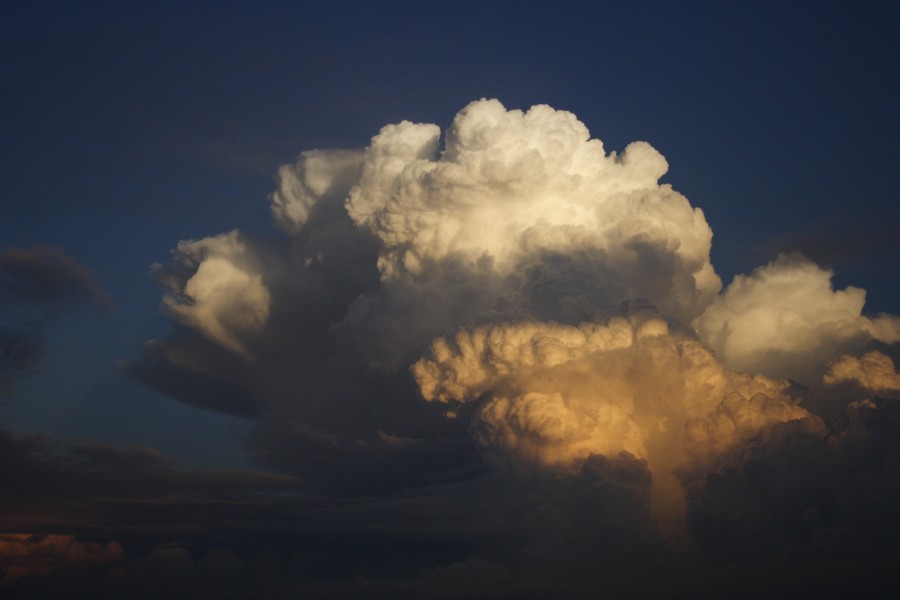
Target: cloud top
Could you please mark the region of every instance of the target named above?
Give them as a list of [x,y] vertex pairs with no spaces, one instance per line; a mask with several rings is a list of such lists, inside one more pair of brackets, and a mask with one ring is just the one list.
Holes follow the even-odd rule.
[[[380,239],[379,266],[384,282],[405,278],[427,280],[433,265],[452,258],[466,262],[488,259],[500,275],[535,264],[549,253],[568,255],[583,251],[604,262],[606,269],[627,279],[647,266],[641,264],[641,248],[650,247],[671,263],[666,282],[641,291],[679,317],[692,317],[721,286],[708,259],[712,233],[701,212],[668,186],[657,183],[668,167],[664,158],[648,144],[635,141],[621,154],[606,154],[601,141],[591,138],[586,127],[571,113],[540,104],[526,111],[508,110],[496,100],[481,100],[466,106],[447,129],[444,152],[439,152],[440,128],[407,122],[383,128],[365,152],[361,178],[348,197],[347,210],[356,225]],[[610,287],[621,282],[599,280],[594,285]]]

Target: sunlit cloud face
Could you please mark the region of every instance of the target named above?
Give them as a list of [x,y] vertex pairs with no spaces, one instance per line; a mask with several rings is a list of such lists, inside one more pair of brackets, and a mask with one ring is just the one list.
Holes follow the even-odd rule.
[[411,368],[425,400],[454,404],[479,401],[481,406],[472,425],[477,441],[497,457],[570,471],[591,455],[614,456],[622,451],[647,461],[654,481],[654,510],[669,517],[681,510],[682,490],[672,475],[679,471],[714,468],[729,451],[773,424],[811,417],[790,395],[788,382],[730,371],[693,337],[671,334],[665,321],[646,308],[623,317],[613,317],[604,323],[588,322],[575,327],[553,323],[518,322],[460,331],[451,341],[440,338],[433,343],[430,354]]
[[896,372],[894,362],[891,358],[877,351],[872,351],[859,358],[846,355],[841,356],[829,362],[827,371],[823,377],[824,383],[832,385],[839,385],[843,383],[855,383],[868,392],[880,395],[884,397],[897,397],[900,393],[900,375]]
[[[458,114],[445,135],[445,148],[439,146],[441,131],[437,126],[407,123],[383,128],[366,151],[360,180],[350,191],[345,208],[356,226],[377,239],[380,288],[359,298],[345,322],[350,326],[373,332],[385,328],[392,345],[372,350],[380,364],[396,354],[404,337],[417,346],[463,320],[476,320],[489,311],[525,313],[572,324],[590,319],[594,312],[637,296],[648,300],[668,314],[684,320],[697,316],[722,285],[708,260],[712,233],[701,212],[669,186],[657,183],[668,167],[665,159],[645,142],[630,144],[622,154],[608,153],[573,114],[538,105],[526,112],[505,109],[499,102],[484,100],[470,104]],[[401,307],[391,296],[406,298]]]
[[[386,494],[442,485],[480,511],[506,513],[503,527],[522,527],[538,547],[561,532],[583,541],[583,527],[612,532],[617,506],[630,502],[633,529],[581,558],[627,556],[658,541],[717,548],[716,523],[738,520],[727,500],[758,481],[755,464],[791,471],[806,452],[817,467],[815,486],[831,489],[828,477],[848,449],[890,420],[899,385],[892,360],[900,334],[897,316],[865,317],[863,289],[834,290],[831,272],[798,255],[784,255],[723,287],[710,261],[712,232],[701,210],[660,179],[669,167],[660,153],[643,141],[609,154],[574,115],[545,106],[509,111],[496,100],[480,100],[462,109],[448,128],[405,122],[384,127],[364,150],[310,150],[279,170],[270,208],[282,238],[261,240],[238,231],[179,243],[171,262],[154,270],[165,290],[164,309],[178,327],[173,335],[148,343],[146,358],[125,366],[143,381],[194,405],[252,416],[260,423],[248,446],[255,459],[302,476],[308,488],[336,494]],[[772,502],[806,502],[798,510],[826,510],[805,489],[786,496],[772,490]],[[742,549],[789,543],[772,534],[764,544],[741,528]],[[522,491],[519,504],[509,503],[501,490],[510,481]],[[519,567],[544,555],[530,547],[512,561]],[[759,522],[774,518],[757,493]],[[892,445],[886,440],[872,456],[881,461]]]
[[248,355],[241,338],[259,333],[266,323],[269,311],[270,295],[262,281],[262,276],[254,271],[253,258],[245,259],[247,250],[238,237],[237,232],[197,241],[180,242],[177,253],[183,267],[193,271],[191,276],[164,298],[164,305],[175,320],[192,328],[225,348],[241,355]]
[[811,384],[822,374],[826,360],[844,352],[856,352],[874,340],[889,344],[900,341],[900,318],[884,314],[872,319],[862,315],[866,291],[855,287],[834,291],[831,282],[833,274],[800,255],[782,255],[777,260],[757,269],[750,276],[738,276],[718,298],[693,322],[704,341],[732,368],[749,371],[757,371],[780,377],[791,377]]

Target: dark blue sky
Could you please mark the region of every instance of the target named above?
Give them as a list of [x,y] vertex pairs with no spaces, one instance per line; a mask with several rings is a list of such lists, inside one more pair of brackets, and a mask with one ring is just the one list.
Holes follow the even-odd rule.
[[40,370],[21,381],[0,406],[0,424],[15,430],[81,435],[120,442],[146,442],[187,461],[218,465],[241,461],[238,441],[248,426],[237,418],[201,412],[161,397],[122,376],[114,361],[138,355],[143,341],[166,333],[168,324],[157,312],[161,291],[147,276],[149,264],[166,261],[176,242],[235,229],[273,236],[267,203],[276,168],[308,148],[363,147],[382,125],[404,119],[448,125],[455,113],[472,99],[495,96],[511,109],[543,103],[575,113],[608,150],[620,150],[633,140],[648,140],[671,165],[665,179],[703,210],[714,232],[712,260],[724,282],[772,259],[778,252],[798,250],[835,269],[837,286],[857,285],[869,291],[867,313],[900,310],[900,209],[898,203],[898,4],[889,2],[627,2],[303,3],[33,3],[8,8],[2,25],[0,242],[3,248],[57,247],[93,271],[116,306],[108,315],[81,308],[64,313],[49,326]]

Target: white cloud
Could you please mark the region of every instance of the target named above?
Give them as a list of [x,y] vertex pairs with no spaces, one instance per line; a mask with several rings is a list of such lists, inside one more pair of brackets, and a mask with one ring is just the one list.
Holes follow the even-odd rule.
[[257,334],[264,328],[269,312],[270,295],[262,280],[262,275],[254,270],[256,266],[236,231],[196,241],[181,241],[176,252],[177,261],[194,272],[183,282],[171,277],[162,280],[170,285],[170,292],[164,297],[164,304],[173,318],[203,334],[211,340],[234,352],[249,357],[243,338]]
[[385,283],[405,275],[421,278],[428,262],[454,257],[471,262],[487,256],[501,274],[521,263],[524,257],[548,249],[562,252],[587,248],[604,251],[612,267],[630,268],[636,244],[649,244],[680,259],[679,273],[673,273],[674,309],[689,316],[721,286],[709,263],[711,232],[700,210],[691,207],[685,198],[657,180],[668,170],[666,160],[645,142],[632,143],[621,155],[605,154],[601,141],[590,138],[587,128],[570,113],[539,104],[526,112],[505,109],[497,100],[481,100],[462,109],[446,133],[446,150],[438,154],[440,131],[435,125],[417,125],[407,122],[384,128],[367,149],[361,179],[351,192],[346,206],[355,223],[376,235],[382,242],[380,266]]
[[278,188],[271,196],[272,210],[276,225],[286,233],[297,234],[307,222],[314,206],[323,202],[341,204],[346,197],[353,184],[358,180],[363,155],[361,151],[345,150],[313,150],[302,153],[294,165],[281,165],[277,174]]
[[871,340],[893,343],[900,340],[900,318],[885,314],[872,319],[862,315],[866,291],[852,286],[842,290],[834,290],[831,283],[833,273],[798,255],[781,255],[776,260],[755,270],[749,276],[739,275],[694,323],[704,342],[733,369],[765,373],[778,377],[792,377],[807,382],[817,381],[827,360],[849,350],[855,350]]

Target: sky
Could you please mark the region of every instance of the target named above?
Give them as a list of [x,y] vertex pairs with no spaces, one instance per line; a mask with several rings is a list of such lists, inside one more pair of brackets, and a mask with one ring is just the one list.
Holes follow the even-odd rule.
[[33,3],[12,6],[0,27],[0,124],[0,481],[0,591],[13,597],[163,595],[226,597],[482,597],[681,596],[694,589],[714,598],[740,588],[770,595],[836,590],[874,594],[894,582],[900,535],[900,374],[900,249],[897,4],[893,3],[579,2],[379,3]]

